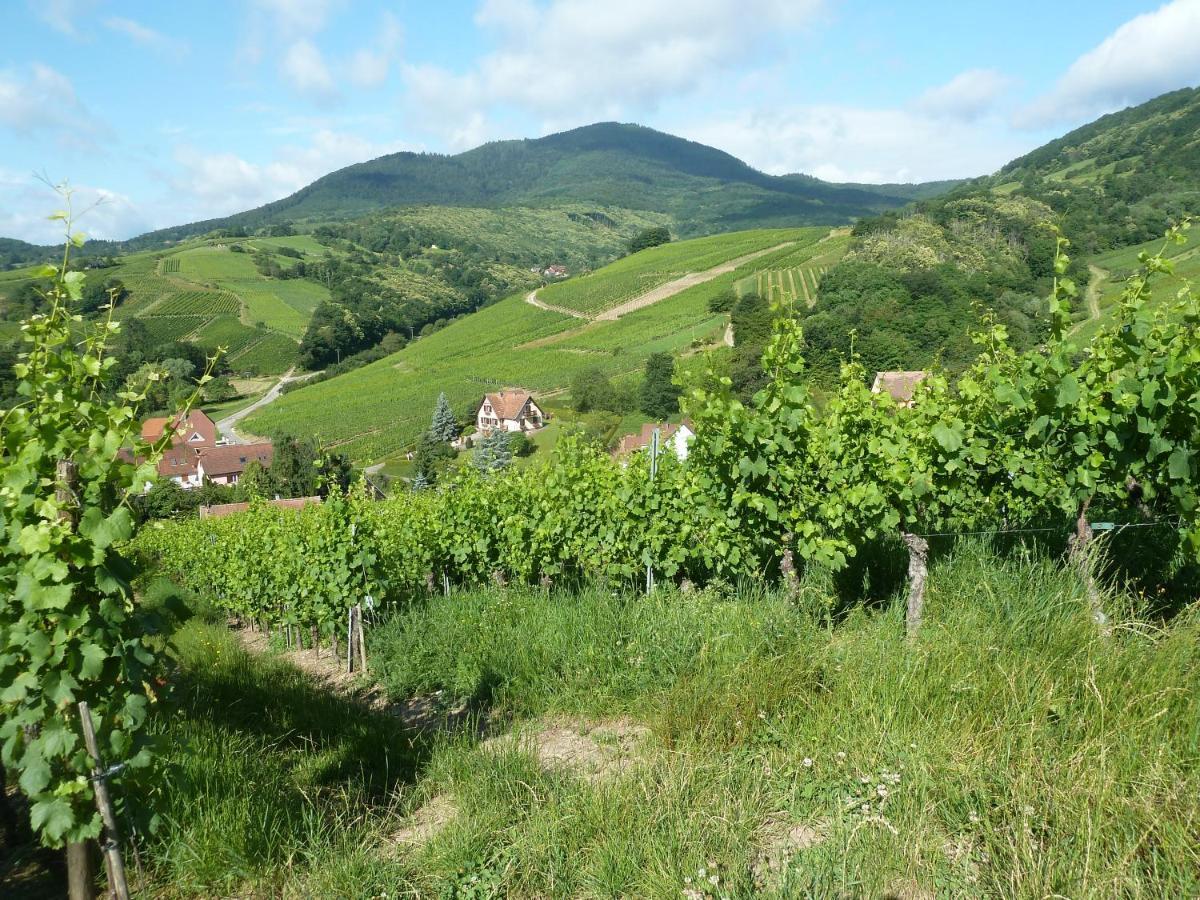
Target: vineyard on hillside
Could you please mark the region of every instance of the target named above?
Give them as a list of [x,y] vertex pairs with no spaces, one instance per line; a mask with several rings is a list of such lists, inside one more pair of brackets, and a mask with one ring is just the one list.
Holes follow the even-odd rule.
[[597,272],[550,286],[539,292],[539,298],[548,305],[589,314],[602,312],[683,275],[702,272],[743,256],[787,243],[802,246],[812,244],[828,233],[828,229],[808,228],[751,231],[665,244],[629,256]]
[[[589,322],[529,305],[522,296],[511,297],[456,321],[391,356],[343,376],[290,393],[252,417],[246,424],[259,434],[284,426],[317,436],[361,460],[376,459],[412,444],[427,424],[427,412],[443,390],[456,410],[464,413],[485,390],[503,386],[517,386],[541,392],[565,389],[577,372],[596,367],[613,376],[638,372],[650,353],[664,351],[676,354],[720,342],[726,316],[709,311],[709,301],[732,288],[736,280],[786,259],[797,260],[837,252],[835,241],[820,242],[827,229],[793,230],[802,243],[747,261],[743,266],[612,321]],[[665,245],[633,255],[587,277],[596,285],[605,284],[611,271],[618,283],[627,278],[631,260],[670,250],[675,258],[737,258],[746,246],[777,245],[778,237],[765,238],[757,231],[752,238],[735,234]]]
[[[597,578],[632,583],[646,576],[697,583],[767,575],[786,579],[805,564],[840,570],[881,541],[904,541],[911,555],[910,574],[923,570],[930,535],[1058,529],[1084,579],[1092,579],[1092,522],[1111,519],[1119,529],[1155,527],[1159,547],[1175,545],[1188,566],[1200,561],[1200,298],[1190,290],[1149,306],[1151,281],[1172,267],[1163,256],[1144,257],[1144,270],[1127,283],[1117,319],[1084,349],[1067,338],[1074,285],[1064,277],[1066,257],[1060,254],[1054,306],[1055,338],[1043,349],[1018,354],[999,324],[976,336],[982,355],[955,383],[936,373],[922,384],[912,409],[897,408],[887,395],[869,392],[865,373],[854,363],[844,367],[839,389],[822,408],[813,404],[802,383],[801,335],[793,319],[781,316],[763,362],[771,380],[748,407],[722,392],[697,391],[688,407],[698,432],[686,465],[665,457],[655,478],[644,458],[624,467],[596,450],[566,440],[548,467],[496,476],[467,472],[436,491],[408,492],[381,504],[356,495],[294,513],[260,505],[244,516],[168,526],[143,533],[141,549],[188,585],[239,616],[329,629],[349,605],[420,593],[435,583],[476,584],[490,579],[531,583]],[[922,577],[913,581],[908,626],[920,625]],[[1097,623],[1106,621],[1097,590],[1092,597]]]

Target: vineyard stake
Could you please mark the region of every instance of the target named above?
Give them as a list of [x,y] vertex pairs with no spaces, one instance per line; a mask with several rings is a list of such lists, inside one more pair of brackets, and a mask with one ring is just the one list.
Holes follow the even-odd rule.
[[358,649],[358,653],[360,660],[362,673],[366,675],[367,669],[367,660],[365,646],[365,638],[363,630],[362,608],[360,604],[355,606],[354,611]]
[[118,900],[129,900],[129,892],[119,844],[119,833],[107,786],[108,773],[104,770],[87,701],[82,701],[78,704],[87,750],[93,762],[92,779],[96,805],[102,820],[105,834],[104,851],[110,887]]
[[[651,448],[650,480],[651,492],[653,489],[653,484],[656,479],[659,449],[660,429],[654,428],[652,435]],[[654,587],[654,580],[652,563],[648,563],[646,567],[646,592],[648,596],[652,592]]]
[[347,654],[347,674],[352,673],[353,669],[353,610],[352,608],[348,610]]
[[[67,845],[66,852],[69,897],[73,900],[92,900],[94,893],[92,866],[88,842],[72,842]],[[58,518],[73,528],[76,521],[75,506],[74,501],[78,470],[75,462],[70,459],[60,459],[56,465],[56,482],[55,499],[59,507]]]
[[929,545],[925,538],[909,533],[905,533],[901,536],[909,551],[909,591],[906,615],[906,628],[909,639],[914,638],[922,622]]

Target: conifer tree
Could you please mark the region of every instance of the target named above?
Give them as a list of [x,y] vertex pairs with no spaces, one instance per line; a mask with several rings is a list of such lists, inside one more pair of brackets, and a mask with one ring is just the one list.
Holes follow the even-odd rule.
[[507,468],[512,463],[512,451],[507,432],[497,430],[486,436],[477,446],[473,459],[473,464],[482,472],[489,472]]
[[432,418],[430,432],[437,441],[448,443],[457,438],[459,432],[458,425],[444,391],[439,395]]

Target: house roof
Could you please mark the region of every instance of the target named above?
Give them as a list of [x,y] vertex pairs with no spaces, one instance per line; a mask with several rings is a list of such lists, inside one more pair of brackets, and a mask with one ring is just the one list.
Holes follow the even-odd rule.
[[682,428],[690,434],[695,434],[690,419],[684,419],[680,424],[646,422],[639,433],[622,436],[613,455],[623,456],[644,448],[649,447],[653,439],[653,433],[656,428],[660,430],[660,446],[670,439]]
[[877,373],[872,388],[873,393],[887,392],[896,403],[907,403],[911,401],[916,389],[917,385],[927,377],[928,373],[924,371],[886,371]]
[[[218,504],[207,506],[200,506],[199,513],[201,518],[216,517],[221,517],[245,511],[250,507],[250,503],[246,502]],[[311,504],[321,504],[322,498],[315,496],[296,498],[269,500],[272,506],[289,509],[300,509]]]
[[203,424],[215,430],[215,423],[201,409],[193,410],[185,417],[181,414],[177,414],[173,417],[153,417],[142,422],[141,435],[143,441],[150,443],[160,440],[169,422],[177,434],[187,429],[197,429]]
[[198,462],[207,477],[223,476],[241,473],[249,462],[258,461],[265,466],[269,466],[273,458],[273,445],[269,443],[253,444],[229,445],[200,448]]
[[494,393],[487,393],[481,401],[478,407],[482,407],[484,401],[490,403],[498,418],[508,420],[517,419],[524,408],[532,399],[531,393],[523,390],[507,390]]

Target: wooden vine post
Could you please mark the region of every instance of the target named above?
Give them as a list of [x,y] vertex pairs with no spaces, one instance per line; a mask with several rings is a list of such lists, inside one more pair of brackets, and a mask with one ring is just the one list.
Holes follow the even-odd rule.
[[901,535],[909,553],[908,577],[909,581],[909,589],[906,616],[906,624],[907,634],[910,639],[915,637],[922,621],[927,574],[929,544],[926,539],[918,535],[906,532]]
[[1090,496],[1083,504],[1076,522],[1075,533],[1069,538],[1069,558],[1074,566],[1084,586],[1091,611],[1092,618],[1103,636],[1111,635],[1111,627],[1107,616],[1103,610],[1101,594],[1094,573],[1094,547],[1092,543],[1094,531],[1088,520],[1088,516],[1091,500]]
[[[94,874],[88,841],[68,842],[66,849],[69,900],[92,900],[94,896]],[[59,519],[73,529],[76,524],[76,506],[75,497],[78,475],[77,465],[72,459],[60,459],[56,465],[56,482],[55,499],[59,509]]]
[[78,705],[86,746],[93,763],[92,782],[97,808],[101,816],[105,837],[103,847],[110,889],[118,900],[129,900],[129,892],[119,842],[119,832],[107,785],[109,773],[105,771],[100,754],[89,707],[86,701],[81,701]]

